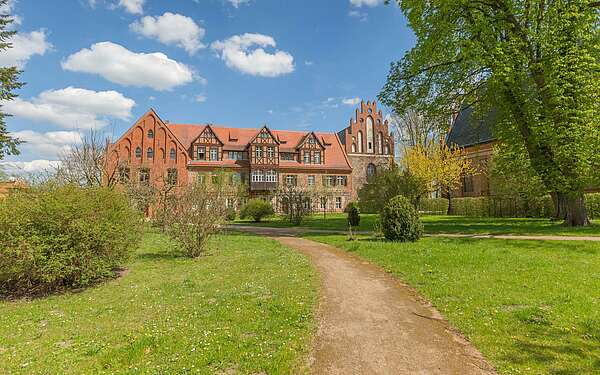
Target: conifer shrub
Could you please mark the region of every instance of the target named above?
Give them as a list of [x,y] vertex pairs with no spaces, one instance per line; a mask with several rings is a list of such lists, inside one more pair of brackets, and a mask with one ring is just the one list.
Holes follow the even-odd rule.
[[86,287],[102,279],[114,277],[116,268],[121,267],[136,247],[141,237],[142,223],[140,215],[130,207],[125,196],[108,188],[83,188],[72,186],[33,189],[12,194],[0,202],[0,296],[38,295],[66,289]]
[[348,222],[350,226],[355,227],[359,226],[360,222],[360,212],[358,204],[355,202],[350,202],[347,206],[345,210],[347,213]]
[[384,207],[381,213],[381,229],[385,238],[390,241],[413,242],[418,240],[423,236],[424,228],[417,211],[407,198],[399,195],[391,199]]
[[274,211],[271,203],[261,199],[250,199],[242,209],[240,212],[240,218],[244,219],[247,218],[252,218],[256,222],[260,222],[261,220],[274,214]]

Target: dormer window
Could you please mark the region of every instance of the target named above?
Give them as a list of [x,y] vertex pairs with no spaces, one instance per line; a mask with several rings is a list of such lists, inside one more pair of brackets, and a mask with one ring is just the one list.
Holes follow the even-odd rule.
[[211,147],[210,150],[210,160],[213,161],[217,161],[218,159],[218,149],[215,147]]
[[154,155],[153,148],[149,147],[147,150],[147,157],[148,159],[152,159]]
[[269,158],[273,158],[274,156],[274,147],[270,146],[267,149],[267,155]]
[[310,153],[311,152],[305,151],[303,155],[304,157],[304,163],[306,164],[310,164]]
[[321,164],[321,152],[315,152],[314,157],[314,163],[317,164]]
[[206,150],[205,146],[199,146],[197,149],[197,160],[205,160],[206,158]]
[[309,137],[308,142],[310,144],[315,144],[315,139],[313,137]]
[[154,138],[154,134],[153,130],[149,129],[147,133],[147,137],[150,139],[153,139]]
[[141,158],[142,156],[142,149],[139,147],[137,147],[135,151],[135,154],[136,158]]
[[257,146],[255,151],[256,157],[257,158],[262,158],[263,156],[263,148],[261,146]]

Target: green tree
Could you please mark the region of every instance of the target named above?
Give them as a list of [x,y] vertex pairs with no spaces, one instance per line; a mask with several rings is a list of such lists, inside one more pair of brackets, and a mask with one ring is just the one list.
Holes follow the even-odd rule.
[[387,82],[380,95],[380,100],[400,114],[411,108],[440,120],[463,107],[474,106],[482,112],[496,107],[500,113],[495,132],[503,152],[524,155],[547,189],[555,193],[564,211],[563,219],[568,226],[588,225],[583,192],[599,169],[600,118],[598,90],[600,83],[600,36],[598,24],[598,10],[600,3],[589,0],[433,0],[425,2],[420,0],[397,0],[416,36],[416,46],[399,61],[392,64]]
[[[8,101],[12,100],[17,96],[13,91],[20,88],[25,85],[19,81],[19,76],[21,72],[17,67],[0,67],[0,101]],[[19,154],[17,147],[22,141],[10,136],[6,127],[5,118],[10,115],[3,112],[0,105],[0,161],[7,155],[15,155]],[[8,14],[0,14],[0,53],[12,47],[12,45],[9,41],[16,32],[11,30],[7,30],[7,27],[13,22],[13,18]],[[4,7],[9,0],[0,0],[0,7]]]

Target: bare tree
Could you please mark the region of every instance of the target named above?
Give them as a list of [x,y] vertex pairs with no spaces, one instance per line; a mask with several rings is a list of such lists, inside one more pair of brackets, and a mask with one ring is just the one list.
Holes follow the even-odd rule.
[[439,122],[428,119],[413,109],[410,109],[402,115],[392,114],[390,123],[391,125],[391,130],[400,151],[400,157],[409,149],[415,147],[420,147],[425,150],[429,150],[432,145],[438,145],[446,131],[447,126],[440,126]]
[[313,191],[291,184],[284,184],[277,190],[277,197],[281,210],[284,214],[289,222],[295,225],[299,225],[307,215],[311,214],[314,201],[317,196]]

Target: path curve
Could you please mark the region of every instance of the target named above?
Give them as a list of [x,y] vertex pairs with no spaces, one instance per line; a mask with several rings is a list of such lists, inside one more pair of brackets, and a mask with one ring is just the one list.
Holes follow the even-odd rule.
[[307,255],[319,273],[321,281],[321,296],[318,315],[319,325],[311,361],[311,373],[318,374],[496,374],[493,369],[482,356],[469,342],[453,331],[437,311],[430,306],[411,289],[377,267],[332,246],[305,239],[294,237],[295,232],[280,228],[235,227],[239,230],[272,237],[281,243]]

